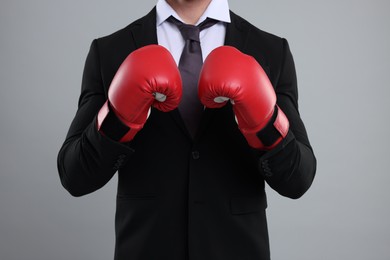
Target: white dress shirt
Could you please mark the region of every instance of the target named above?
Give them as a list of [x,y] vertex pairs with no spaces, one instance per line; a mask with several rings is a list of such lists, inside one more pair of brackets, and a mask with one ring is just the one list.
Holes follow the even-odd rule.
[[[227,0],[212,0],[207,8],[198,21],[196,25],[202,22],[207,18],[211,18],[220,21],[211,27],[205,29],[200,32],[200,38],[203,61],[211,51],[217,47],[224,45],[224,41],[226,33],[226,23],[230,23],[230,17],[229,8]],[[164,0],[159,0],[156,6],[157,16],[156,22],[157,30],[157,36],[158,44],[168,49],[171,53],[177,64],[179,64],[180,57],[185,44],[184,40],[177,26],[165,20],[171,16],[183,22],[183,21],[171,6]]]

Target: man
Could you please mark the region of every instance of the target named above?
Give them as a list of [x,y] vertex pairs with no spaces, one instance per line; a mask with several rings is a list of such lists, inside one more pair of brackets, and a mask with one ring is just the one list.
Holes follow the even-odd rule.
[[[296,77],[293,59],[286,40],[260,30],[230,11],[226,0],[159,0],[156,7],[147,15],[114,34],[93,41],[86,61],[78,110],[58,157],[58,168],[62,184],[73,196],[81,196],[102,188],[118,171],[115,259],[149,260],[154,259],[182,260],[187,259],[212,260],[270,259],[269,244],[265,211],[267,204],[264,189],[265,181],[276,191],[285,197],[298,198],[306,192],[313,180],[316,168],[316,161],[298,110]],[[208,17],[213,19],[213,23],[200,31],[201,53],[195,54],[204,60],[201,72],[186,70],[181,62],[190,43],[198,40],[185,40],[181,29],[200,24]],[[184,105],[201,100],[202,104],[201,118],[194,129],[195,113]],[[187,92],[198,78],[199,98]]]

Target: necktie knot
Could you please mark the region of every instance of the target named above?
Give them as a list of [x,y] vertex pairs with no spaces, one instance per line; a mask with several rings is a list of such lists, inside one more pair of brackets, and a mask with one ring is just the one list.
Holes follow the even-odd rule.
[[172,16],[170,16],[167,21],[171,23],[176,25],[181,33],[184,40],[189,40],[193,41],[200,42],[199,37],[200,31],[201,31],[212,26],[218,22],[217,20],[209,18],[206,18],[203,22],[196,26],[194,25],[186,24],[180,21]]
[[182,36],[185,40],[190,40],[198,42],[200,42],[199,36],[200,32],[200,31],[199,27],[192,25],[184,24],[182,24],[178,26]]

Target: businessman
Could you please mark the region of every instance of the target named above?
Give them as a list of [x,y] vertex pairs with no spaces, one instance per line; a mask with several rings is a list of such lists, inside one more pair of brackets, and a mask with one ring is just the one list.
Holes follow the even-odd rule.
[[74,196],[80,196],[93,192],[106,184],[114,174],[118,174],[115,226],[116,237],[115,260],[151,260],[158,259],[181,260],[266,260],[270,258],[266,213],[265,183],[283,196],[296,199],[302,196],[311,186],[316,170],[316,160],[298,109],[298,89],[293,59],[287,40],[258,29],[228,9],[228,0],[159,0],[150,13],[111,35],[93,40],[85,65],[78,109],[58,156],[58,169],[62,185]]

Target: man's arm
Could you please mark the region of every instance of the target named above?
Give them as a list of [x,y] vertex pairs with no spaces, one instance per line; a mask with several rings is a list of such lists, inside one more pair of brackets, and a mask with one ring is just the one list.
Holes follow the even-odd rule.
[[217,48],[210,53],[204,63],[199,81],[199,95],[202,103],[209,108],[219,108],[223,106],[230,100],[235,114],[239,129],[246,139],[249,146],[253,148],[258,157],[259,170],[270,186],[284,196],[295,198],[302,196],[310,186],[314,177],[316,166],[316,160],[310,146],[304,126],[299,115],[297,102],[298,98],[297,84],[293,59],[286,40],[283,40],[282,57],[280,68],[275,68],[279,75],[274,88],[262,67],[252,56],[242,53],[234,47],[224,46]]
[[106,101],[106,96],[103,85],[101,75],[97,40],[93,40],[85,65],[82,82],[81,92],[77,112],[72,122],[64,143],[61,148],[58,155],[57,162],[58,169],[62,185],[74,196],[81,196],[92,192],[104,186],[127,159],[134,151],[125,144],[114,141],[98,132],[97,127],[97,113]]
[[100,71],[101,65],[99,61],[97,49],[97,41],[94,41],[87,59],[83,77],[82,90],[78,111],[69,131],[68,136],[58,158],[59,171],[63,185],[74,195],[81,195],[95,190],[107,183],[114,174],[134,151],[127,146],[130,142],[143,127],[148,117],[149,112],[152,106],[164,112],[170,111],[176,108],[180,102],[182,90],[180,73],[174,60],[169,51],[160,45],[149,45],[135,50],[128,55],[118,69],[111,83],[106,98]]
[[259,169],[264,178],[271,187],[279,193],[284,196],[292,198],[299,198],[308,190],[312,183],[316,172],[316,159],[309,141],[305,127],[301,119],[298,108],[298,93],[296,73],[293,58],[287,41],[283,38],[283,59],[279,79],[276,85],[275,89],[277,97],[277,104],[287,117],[290,125],[288,134],[285,139],[272,150],[265,153],[258,153],[259,157]]

